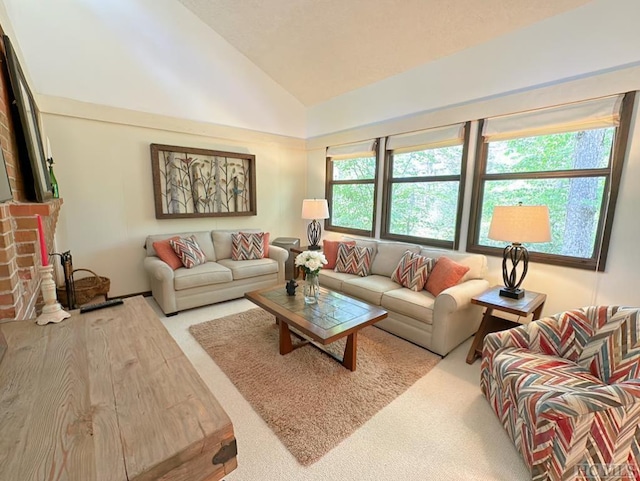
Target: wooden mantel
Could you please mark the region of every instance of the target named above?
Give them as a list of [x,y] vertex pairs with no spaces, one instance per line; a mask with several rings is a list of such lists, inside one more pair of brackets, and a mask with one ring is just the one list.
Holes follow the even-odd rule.
[[84,314],[74,311],[72,317],[57,324],[39,326],[31,322],[11,322],[0,324],[0,345],[4,334],[7,349],[0,364],[0,427],[0,481],[35,481],[46,480],[73,481],[212,481],[220,479],[236,467],[236,444],[231,421],[184,354],[142,297],[134,297],[117,306]]

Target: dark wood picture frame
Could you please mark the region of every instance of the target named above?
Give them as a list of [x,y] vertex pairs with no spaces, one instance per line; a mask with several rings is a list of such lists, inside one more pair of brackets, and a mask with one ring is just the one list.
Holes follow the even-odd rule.
[[256,202],[255,155],[196,148],[150,144],[156,219],[212,217],[247,216],[257,214]]
[[35,101],[15,52],[8,36],[4,35],[3,39],[10,81],[13,94],[12,110],[16,111],[20,122],[16,122],[16,138],[18,145],[18,153],[25,177],[25,183],[32,180],[33,189],[30,185],[25,185],[27,197],[31,197],[38,202],[44,202],[52,198],[51,184],[46,163],[39,123],[39,114]]

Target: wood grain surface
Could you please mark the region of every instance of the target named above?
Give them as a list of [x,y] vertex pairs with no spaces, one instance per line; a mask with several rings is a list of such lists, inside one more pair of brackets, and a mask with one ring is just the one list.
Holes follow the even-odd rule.
[[[0,327],[8,348],[0,364],[0,480],[144,481],[148,480],[183,481],[217,480],[235,468],[235,441],[231,421],[143,297],[134,297],[121,305],[80,315],[76,312],[71,318],[60,323],[40,326],[28,321],[4,323]],[[211,460],[222,448],[233,444],[232,455],[215,464]]]

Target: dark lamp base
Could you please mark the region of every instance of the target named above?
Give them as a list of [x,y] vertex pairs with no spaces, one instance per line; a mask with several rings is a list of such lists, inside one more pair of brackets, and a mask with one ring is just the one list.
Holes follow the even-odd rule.
[[514,289],[504,288],[499,291],[499,295],[503,297],[506,297],[514,299],[520,299],[524,297],[525,291],[522,289]]
[[319,245],[309,245],[308,248],[308,250],[321,250],[321,246]]

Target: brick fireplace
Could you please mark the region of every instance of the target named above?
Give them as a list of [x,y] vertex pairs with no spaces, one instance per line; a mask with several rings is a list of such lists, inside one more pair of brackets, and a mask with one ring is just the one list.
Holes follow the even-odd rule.
[[16,137],[10,110],[11,100],[10,86],[2,42],[0,42],[0,53],[2,57],[2,71],[0,77],[0,142],[6,165],[12,192],[12,201],[0,204],[0,321],[30,319],[34,318],[42,302],[38,269],[41,263],[38,245],[37,215],[42,215],[48,252],[52,252],[53,241],[60,208],[62,204],[62,199],[55,199],[45,203],[29,202],[26,197],[24,183],[18,159]]
[[0,205],[0,320],[13,320],[30,319],[36,317],[36,308],[42,304],[38,271],[41,262],[38,244],[37,215],[42,215],[48,252],[52,252],[53,240],[59,212],[62,202],[60,198],[47,203],[31,203],[11,202]]

